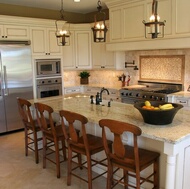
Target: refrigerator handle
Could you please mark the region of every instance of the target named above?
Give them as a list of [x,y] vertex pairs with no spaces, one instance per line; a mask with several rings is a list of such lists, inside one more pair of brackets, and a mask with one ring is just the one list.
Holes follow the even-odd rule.
[[8,92],[7,83],[7,77],[6,66],[3,66],[4,78],[3,77],[4,83],[4,95],[7,96],[8,96]]

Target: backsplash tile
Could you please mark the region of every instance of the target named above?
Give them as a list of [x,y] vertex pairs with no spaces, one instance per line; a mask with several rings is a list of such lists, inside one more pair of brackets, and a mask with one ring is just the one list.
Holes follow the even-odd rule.
[[185,56],[183,55],[159,55],[153,56],[140,56],[140,80],[146,80],[150,81],[151,80],[161,82],[181,83],[183,83],[184,77],[184,66]]
[[[107,70],[91,70],[89,71],[91,75],[89,78],[89,84],[98,84],[114,86],[121,86],[121,81],[118,81],[118,77],[117,76],[121,75],[124,73],[126,75],[130,75],[131,78],[130,85],[134,85],[138,84],[138,81],[140,77],[139,74],[139,70],[133,70],[133,68],[127,68],[121,71]],[[181,55],[185,55],[185,64],[184,85],[184,91],[187,91],[188,87],[190,84],[190,49],[179,49],[175,50],[163,50],[143,51],[126,51],[126,55],[125,60],[127,62],[131,62],[133,61],[133,59],[140,70],[139,66],[140,56],[155,55]],[[80,78],[78,75],[80,71],[65,71],[63,72],[64,82],[64,86],[69,86],[80,85]]]

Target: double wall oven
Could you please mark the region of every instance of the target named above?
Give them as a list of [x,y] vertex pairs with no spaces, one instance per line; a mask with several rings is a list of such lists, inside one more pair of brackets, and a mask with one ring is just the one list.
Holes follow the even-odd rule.
[[37,98],[43,98],[47,97],[56,96],[62,95],[62,86],[61,67],[61,59],[37,59],[35,60],[36,68],[36,84],[37,94]]
[[144,101],[148,100],[149,101],[153,101],[168,102],[168,94],[174,93],[177,92],[182,91],[182,84],[168,83],[150,82],[143,81],[139,81],[138,84],[138,85],[126,87],[121,89],[120,92],[121,101],[124,103],[133,104],[136,102],[140,101]]

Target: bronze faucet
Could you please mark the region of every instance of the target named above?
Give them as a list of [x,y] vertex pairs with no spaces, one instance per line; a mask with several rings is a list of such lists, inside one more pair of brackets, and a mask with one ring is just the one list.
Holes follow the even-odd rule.
[[108,96],[109,94],[109,93],[108,89],[107,89],[103,87],[101,90],[99,100],[99,102],[102,102],[102,93],[105,91],[107,91]]

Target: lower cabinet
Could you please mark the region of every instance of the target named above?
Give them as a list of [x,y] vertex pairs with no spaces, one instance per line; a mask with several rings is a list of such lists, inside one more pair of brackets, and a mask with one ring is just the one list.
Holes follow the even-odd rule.
[[64,94],[70,94],[81,93],[82,91],[81,92],[81,87],[80,86],[78,87],[65,87],[64,90]]
[[184,171],[183,175],[184,175],[183,185],[183,189],[189,188],[190,184],[189,176],[190,174],[190,160],[189,162],[190,158],[190,146],[189,146],[185,148],[184,157]]
[[180,95],[177,95],[177,96],[170,94],[172,95],[168,95],[168,102],[175,103],[183,105],[183,108],[188,109],[190,109],[190,97],[184,97],[182,94],[180,98]]
[[[104,100],[111,100],[120,102],[121,100],[119,95],[119,91],[116,89],[112,89],[108,88],[109,94],[109,96],[105,90],[102,94],[103,101]],[[98,92],[100,93],[100,92],[102,88],[103,87],[92,87],[84,86],[83,88],[83,92],[86,94],[92,95],[94,96],[94,100]]]

